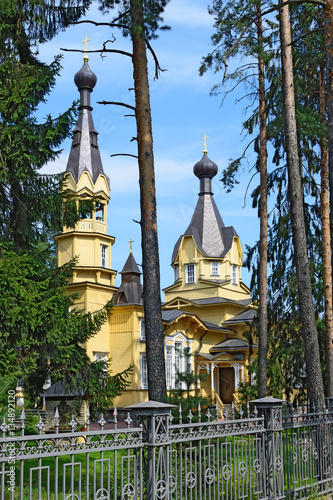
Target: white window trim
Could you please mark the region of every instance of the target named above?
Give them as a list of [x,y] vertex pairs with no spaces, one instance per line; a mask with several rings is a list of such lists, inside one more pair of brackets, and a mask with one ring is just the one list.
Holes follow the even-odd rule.
[[238,285],[238,266],[234,264],[232,264],[232,284],[234,285]]
[[145,342],[146,341],[145,326],[145,321],[144,317],[140,317],[139,319],[140,325],[140,340],[141,342]]
[[[220,276],[220,262],[218,261],[211,261],[210,264],[210,272],[211,276]],[[217,272],[213,272],[214,270],[214,266],[217,266]]]
[[179,278],[179,265],[175,265],[174,268],[174,281],[176,282]]
[[[177,345],[181,344],[181,351],[183,352],[185,348],[189,348],[190,370],[193,373],[192,352],[192,347],[193,339],[187,339],[181,332],[177,332],[174,336],[170,337],[165,337],[165,349],[166,371],[167,390],[182,389],[186,389],[186,383],[182,383],[181,387],[176,387],[176,369],[177,359],[177,354],[176,349]],[[185,364],[188,359],[183,355],[180,359],[180,372],[184,372],[186,368]]]
[[107,263],[108,251],[107,253],[108,248],[107,245],[103,245],[102,243],[101,248],[101,267],[103,268],[107,268]]
[[148,389],[148,379],[147,362],[146,353],[141,353],[140,356],[140,367],[141,385],[141,389],[145,390]]
[[[185,284],[195,284],[196,282],[196,265],[194,264],[185,264]],[[193,266],[193,280],[190,281],[189,278],[189,270],[190,266],[192,268]],[[192,269],[191,270],[192,272]]]

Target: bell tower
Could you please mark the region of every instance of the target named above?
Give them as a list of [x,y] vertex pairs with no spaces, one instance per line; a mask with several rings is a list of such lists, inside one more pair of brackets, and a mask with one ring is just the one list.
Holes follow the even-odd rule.
[[[82,68],[75,74],[74,81],[80,93],[79,118],[75,127],[64,180],[64,189],[66,201],[76,203],[80,208],[81,216],[74,229],[64,226],[63,232],[54,237],[58,245],[58,267],[77,257],[77,264],[69,285],[69,291],[78,293],[77,305],[88,311],[98,310],[106,304],[112,297],[116,290],[113,282],[117,271],[111,270],[111,248],[114,242],[115,238],[107,234],[107,207],[109,200],[110,188],[109,179],[104,172],[97,140],[98,133],[94,126],[90,98],[97,81],[97,77],[89,67],[87,54],[85,54]],[[109,346],[98,346],[95,351],[109,351]],[[89,342],[96,342],[96,337]],[[97,336],[101,335],[102,330]]]

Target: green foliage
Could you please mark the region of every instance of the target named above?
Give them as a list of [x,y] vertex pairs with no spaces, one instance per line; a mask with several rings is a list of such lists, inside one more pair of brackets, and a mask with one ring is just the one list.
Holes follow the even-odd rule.
[[67,26],[80,18],[91,2],[87,0],[63,0],[56,3],[51,0],[41,2],[32,0],[3,0],[0,13],[0,85],[2,90],[0,97],[0,138],[1,146],[0,169],[0,241],[12,241],[16,248],[27,248],[37,240],[47,240],[50,234],[59,231],[62,226],[61,212],[62,196],[60,188],[62,177],[40,175],[39,170],[49,161],[54,161],[61,152],[60,147],[63,140],[69,136],[77,115],[75,103],[66,111],[55,118],[47,116],[42,124],[37,121],[35,113],[40,103],[46,102],[47,96],[54,86],[61,69],[60,56],[56,56],[51,64],[44,64],[36,57],[38,43],[44,42],[50,39]]
[[[170,0],[134,0],[138,3],[141,3],[143,8],[144,22],[145,36],[148,40],[157,38],[156,30],[167,30],[171,28],[162,24],[163,20],[162,14],[167,4]],[[124,36],[129,36],[134,28],[132,25],[130,12],[131,8],[131,0],[99,0],[100,6],[100,10],[104,13],[108,13],[111,9],[118,8],[118,14],[114,25],[122,29]],[[139,29],[136,26],[135,29]]]
[[[222,73],[221,83],[212,88],[213,95],[222,94],[223,99],[231,92],[242,88],[244,92],[238,102],[247,97],[250,103],[243,111],[248,114],[243,123],[243,132],[253,137],[239,159],[232,159],[222,175],[223,186],[229,191],[238,183],[243,162],[246,158],[249,146],[253,145],[256,159],[252,167],[252,180],[259,171],[259,147],[258,128],[259,120],[257,70],[258,56],[262,57],[265,63],[267,132],[269,157],[268,166],[269,225],[268,230],[268,298],[269,331],[268,390],[271,395],[281,395],[282,385],[291,395],[293,385],[303,383],[296,375],[303,371],[304,355],[300,332],[300,321],[290,214],[285,148],[285,132],[283,122],[283,95],[281,85],[281,68],[278,38],[277,12],[263,16],[264,52],[260,51],[256,41],[257,36],[255,24],[258,4],[263,13],[271,6],[269,2],[213,0],[210,9],[215,21],[215,32],[212,38],[214,49],[203,60],[200,69],[201,75],[209,69]],[[293,42],[294,78],[300,156],[302,164],[302,176],[305,199],[304,207],[315,311],[318,323],[323,316],[324,306],[322,284],[322,260],[319,188],[320,143],[326,136],[326,124],[321,123],[319,115],[319,68],[325,66],[324,33],[322,27],[322,9],[317,4],[290,4]],[[253,298],[258,296],[259,241],[252,248],[248,247],[245,264],[252,273]],[[260,191],[257,185],[251,193],[253,207],[260,208]],[[324,363],[324,327],[318,329],[321,346],[321,356]],[[237,56],[244,57],[244,63],[235,69],[235,65],[230,63]]]
[[[81,385],[89,388],[89,396],[97,405],[110,400],[126,388],[126,381],[130,369],[113,377],[101,365],[90,361],[84,347],[85,343],[98,332],[107,319],[112,309],[111,301],[101,310],[94,313],[87,313],[75,307],[75,296],[66,292],[67,283],[75,264],[74,260],[63,267],[53,269],[49,267],[49,249],[40,245],[30,252],[20,253],[10,249],[8,245],[1,245],[0,250],[0,342],[1,348],[0,367],[4,388],[13,388],[18,377],[23,378],[25,392],[31,400],[36,400],[42,391],[45,381],[51,376],[53,383],[63,379],[69,391]],[[105,392],[98,394],[102,386]]]
[[112,406],[115,397],[120,396],[129,385],[128,377],[133,371],[133,367],[131,366],[122,372],[112,375],[111,364],[112,366],[112,361],[110,358],[106,361],[95,361],[91,363],[81,372],[76,380],[76,387],[82,388],[85,392],[85,397],[89,402],[91,415],[97,415]]

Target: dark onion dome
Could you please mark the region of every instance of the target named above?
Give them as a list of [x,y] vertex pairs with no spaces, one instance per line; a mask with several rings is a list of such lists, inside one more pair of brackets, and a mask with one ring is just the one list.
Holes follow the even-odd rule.
[[88,89],[92,91],[92,90],[95,86],[97,82],[97,77],[93,71],[90,68],[88,64],[88,60],[84,58],[84,63],[81,69],[76,73],[74,77],[74,81],[79,91],[82,89]]
[[194,165],[193,170],[194,174],[200,179],[204,177],[207,177],[211,179],[217,175],[218,171],[218,167],[216,163],[210,160],[206,152],[204,154],[200,161],[199,161]]

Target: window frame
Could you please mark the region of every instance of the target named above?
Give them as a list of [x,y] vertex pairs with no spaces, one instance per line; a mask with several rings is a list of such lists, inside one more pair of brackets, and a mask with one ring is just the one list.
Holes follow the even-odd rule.
[[147,360],[146,353],[140,353],[140,369],[141,389],[143,390],[147,390],[148,388],[148,379]]
[[[189,373],[193,373],[192,353],[192,340],[188,339],[181,334],[181,336],[177,335],[176,337],[169,337],[165,338],[165,358],[166,380],[167,390],[186,389],[186,383],[184,382],[176,385],[176,367],[178,364],[178,371],[181,373],[188,370]],[[189,354],[189,358],[186,358],[185,351],[188,347]]]
[[[210,275],[213,276],[220,276],[220,262],[218,261],[211,261],[210,264]],[[217,272],[212,272],[214,271],[213,268],[215,266],[217,266]]]
[[[196,265],[194,264],[185,264],[185,284],[195,284],[196,282]],[[192,272],[191,272],[193,267],[193,274],[192,276]],[[189,279],[193,277],[193,279]],[[191,267],[191,271],[190,269]]]
[[232,284],[234,285],[238,285],[238,266],[236,264],[232,264]]
[[[107,264],[108,250],[108,246],[103,244],[101,244],[101,267],[103,268],[107,268]],[[105,265],[103,265],[103,260],[104,262]]]
[[145,319],[143,316],[139,318],[140,330],[140,341],[142,342],[146,342],[145,324]]

